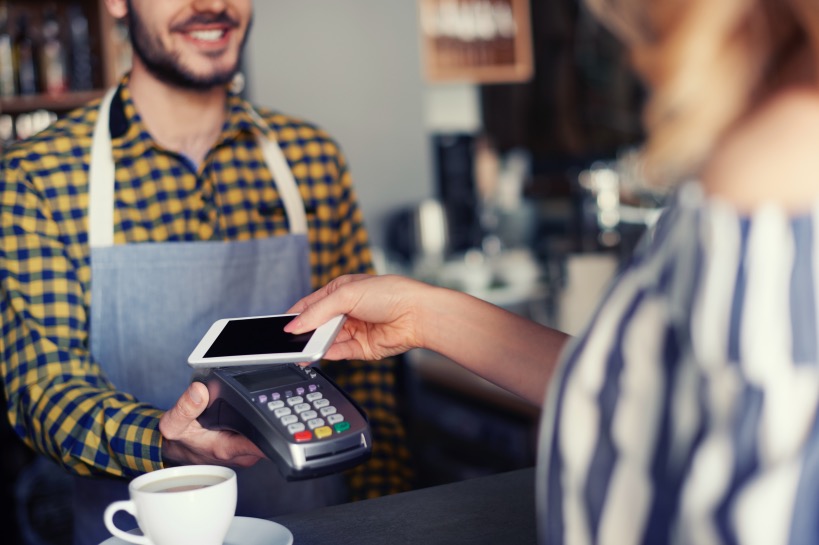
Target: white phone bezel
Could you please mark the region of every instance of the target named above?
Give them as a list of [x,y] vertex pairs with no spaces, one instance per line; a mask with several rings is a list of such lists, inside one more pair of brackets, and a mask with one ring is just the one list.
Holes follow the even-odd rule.
[[189,356],[188,361],[189,366],[198,369],[263,364],[280,364],[310,362],[315,362],[322,358],[340,330],[346,318],[344,315],[336,316],[315,330],[303,351],[295,352],[259,354],[216,357],[207,358],[203,357],[228,323],[234,321],[279,317],[287,317],[294,318],[298,314],[280,314],[276,315],[253,316],[222,319],[215,321]]

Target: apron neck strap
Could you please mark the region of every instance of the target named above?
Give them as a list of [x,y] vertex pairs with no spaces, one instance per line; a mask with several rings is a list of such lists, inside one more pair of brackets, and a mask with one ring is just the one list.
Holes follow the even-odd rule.
[[[89,199],[88,234],[90,247],[108,247],[114,244],[115,173],[109,123],[111,105],[118,89],[114,87],[107,92],[100,105],[93,133],[89,171]],[[291,234],[307,234],[307,223],[304,203],[294,176],[278,143],[272,136],[264,133],[261,128],[265,126],[265,122],[254,109],[248,111],[258,126],[256,140],[262,152],[265,162],[273,177],[284,206]]]
[[272,173],[287,216],[291,234],[307,234],[307,222],[304,202],[292,171],[282,150],[274,136],[264,132],[262,128],[268,126],[255,109],[251,107],[247,109],[257,126],[257,133],[256,138],[268,168]]
[[105,247],[113,245],[114,233],[114,221],[113,217],[114,207],[115,166],[113,161],[109,122],[110,116],[110,108],[117,91],[116,86],[107,92],[98,110],[98,115],[93,134],[89,171],[88,200],[89,198],[88,231],[89,243],[91,247]]

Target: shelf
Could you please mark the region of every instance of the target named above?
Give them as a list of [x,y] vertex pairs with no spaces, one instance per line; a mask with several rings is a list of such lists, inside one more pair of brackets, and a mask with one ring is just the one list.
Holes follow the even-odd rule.
[[[72,2],[55,2],[51,0],[0,0],[0,3],[8,4],[10,21],[17,21],[20,16],[26,15],[33,28],[42,24],[45,12],[52,6],[56,9],[63,37],[67,40],[67,33],[71,23],[68,17],[68,6],[73,5],[79,6],[87,21],[93,79],[90,83],[95,89],[88,91],[70,91],[59,95],[43,94],[7,97],[0,97],[0,113],[15,116],[39,110],[47,110],[61,115],[94,99],[102,97],[108,87],[115,85],[126,68],[122,63],[125,58],[130,59],[128,36],[121,31],[121,25],[110,16],[106,7],[106,0],[72,0]],[[65,44],[68,52],[69,43]]]
[[43,109],[56,112],[64,112],[80,106],[91,100],[103,96],[105,90],[91,90],[93,91],[71,92],[61,95],[49,95],[43,94],[6,98],[0,98],[0,114],[8,114],[15,115]]

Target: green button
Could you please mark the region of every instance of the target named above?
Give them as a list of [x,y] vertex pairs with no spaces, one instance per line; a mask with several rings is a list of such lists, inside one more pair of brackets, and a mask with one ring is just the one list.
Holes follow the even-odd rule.
[[341,433],[348,430],[350,427],[350,423],[345,421],[334,424],[334,426],[336,433]]

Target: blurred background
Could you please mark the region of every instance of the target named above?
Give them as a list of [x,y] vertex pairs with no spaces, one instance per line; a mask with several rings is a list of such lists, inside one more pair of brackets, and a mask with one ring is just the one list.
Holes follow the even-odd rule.
[[[551,326],[574,334],[592,313],[604,288],[662,210],[663,196],[643,187],[636,151],[643,138],[639,116],[644,92],[619,44],[592,19],[579,0],[278,0],[255,3],[255,19],[244,62],[245,94],[254,103],[308,119],[328,130],[339,142],[348,159],[373,244],[379,271],[405,274],[467,292]],[[103,0],[8,0],[0,3],[0,145],[33,134],[67,111],[99,95],[129,67],[127,30],[106,16]],[[420,487],[534,465],[538,411],[520,399],[469,374],[438,355],[415,350],[404,357],[403,404]],[[69,543],[70,482],[53,464],[33,457],[2,420],[2,510],[9,543],[31,545]]]

